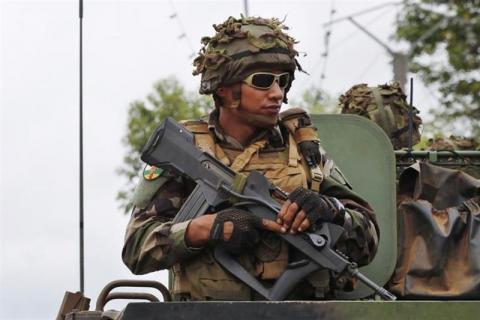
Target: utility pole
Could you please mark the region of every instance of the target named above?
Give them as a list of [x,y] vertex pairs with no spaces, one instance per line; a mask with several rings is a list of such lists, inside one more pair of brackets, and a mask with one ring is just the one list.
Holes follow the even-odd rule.
[[379,44],[386,49],[386,51],[390,54],[392,58],[393,74],[393,80],[398,81],[401,87],[405,92],[405,87],[407,80],[408,64],[413,52],[418,45],[430,37],[445,23],[445,19],[442,19],[424,33],[416,42],[407,52],[402,52],[394,51],[390,48],[373,34],[361,25],[350,16],[346,18],[362,31]]
[[244,14],[247,18],[249,15],[248,4],[248,0],[244,0]]
[[79,32],[80,30],[79,39],[79,254],[80,288],[80,292],[84,294],[84,184],[83,175],[84,177],[83,168],[83,0],[79,0]]

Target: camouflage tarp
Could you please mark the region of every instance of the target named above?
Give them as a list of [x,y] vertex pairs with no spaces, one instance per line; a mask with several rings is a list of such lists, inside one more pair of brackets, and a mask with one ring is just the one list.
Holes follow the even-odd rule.
[[447,169],[421,162],[405,170],[399,180],[398,213],[398,249],[399,255],[394,274],[389,283],[389,289],[398,296],[408,299],[480,299],[480,181],[460,171]]

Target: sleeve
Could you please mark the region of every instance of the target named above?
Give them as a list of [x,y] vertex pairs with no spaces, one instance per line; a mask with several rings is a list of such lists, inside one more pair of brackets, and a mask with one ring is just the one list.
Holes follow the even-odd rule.
[[197,254],[201,249],[188,247],[185,242],[185,233],[190,221],[174,224],[171,221],[193,188],[192,184],[184,182],[182,179],[172,177],[165,182],[158,190],[145,208],[135,207],[127,227],[124,246],[122,252],[122,259],[129,269],[135,274],[143,274],[171,267],[174,264]]
[[379,230],[374,212],[371,206],[367,202],[345,185],[330,176],[325,178],[321,185],[320,193],[337,198],[346,208],[342,223],[345,230],[345,232],[337,243],[336,248],[347,255],[351,260],[355,262],[360,266],[368,264],[374,257],[377,250],[379,238]]

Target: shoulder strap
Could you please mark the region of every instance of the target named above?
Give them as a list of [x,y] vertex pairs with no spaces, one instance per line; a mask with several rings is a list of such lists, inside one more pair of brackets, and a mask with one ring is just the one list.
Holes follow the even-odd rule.
[[302,109],[297,107],[298,108],[292,108],[280,113],[280,121],[288,130],[294,137],[297,144],[304,141],[314,141],[319,142],[320,140],[318,136],[316,128],[311,126],[311,121],[309,116],[306,111]]
[[188,120],[179,122],[189,131],[194,134],[194,138],[196,146],[201,150],[215,157],[215,146],[214,142],[213,137],[210,136],[208,128],[208,124],[204,121],[200,120]]
[[[280,118],[280,122],[284,127],[288,129],[288,131],[294,135],[294,137],[296,133],[298,138],[302,136],[299,132],[303,131],[299,129],[307,129],[311,128],[315,131],[314,127],[309,127],[311,124],[310,118],[306,111],[300,108],[296,107],[297,108],[291,108],[284,111],[280,113],[279,118]],[[309,138],[315,138],[315,135],[308,135]]]
[[[289,134],[293,139],[289,138],[290,144],[290,148],[292,148],[292,142],[295,142],[295,148],[297,148],[298,144],[304,141],[309,141],[320,142],[316,128],[311,126],[310,118],[306,111],[300,108],[292,108],[285,111],[280,114],[280,123],[288,130]],[[319,166],[311,167],[306,164],[305,157],[304,155],[301,161],[308,174],[307,175],[308,183],[311,189],[317,192],[319,191],[321,182],[323,181],[324,176]]]

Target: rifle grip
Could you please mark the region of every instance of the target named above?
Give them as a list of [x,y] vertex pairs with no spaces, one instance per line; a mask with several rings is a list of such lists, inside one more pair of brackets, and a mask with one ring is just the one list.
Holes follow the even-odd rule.
[[173,220],[173,224],[180,223],[185,221],[190,220],[196,217],[204,214],[210,206],[206,198],[202,188],[201,184],[197,184],[197,185],[193,191],[189,196],[180,209],[176,215]]

